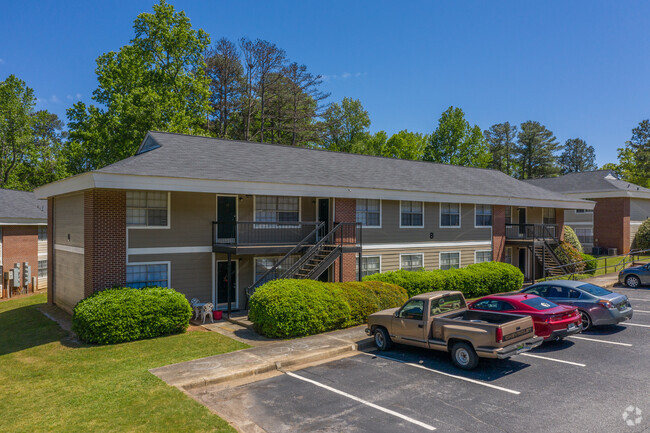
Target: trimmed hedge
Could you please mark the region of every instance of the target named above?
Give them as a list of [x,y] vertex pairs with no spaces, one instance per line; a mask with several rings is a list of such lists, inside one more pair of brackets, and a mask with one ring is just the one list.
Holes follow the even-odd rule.
[[395,284],[405,288],[409,297],[422,293],[443,290],[454,290],[462,292],[467,299],[491,294],[519,290],[522,286],[525,277],[518,268],[509,264],[498,262],[487,262],[485,263],[474,264],[459,269],[424,271],[408,271],[404,270],[392,271],[379,274],[374,274],[364,277],[363,282],[378,281]]
[[368,315],[383,309],[401,306],[407,299],[406,291],[400,287],[391,284],[350,282],[346,283],[327,283],[311,280],[283,279],[270,281],[257,289],[250,299],[249,319],[253,322],[258,332],[268,337],[294,337],[314,334],[364,323]]
[[143,289],[125,288],[114,288],[100,291],[81,301],[73,308],[72,329],[82,340],[90,343],[111,344],[137,340],[184,332],[187,328],[192,314],[192,309],[184,295],[169,288],[152,287]]
[[641,224],[635,236],[634,241],[634,248],[636,249],[645,250],[650,249],[650,217]]
[[589,261],[584,263],[585,267],[584,268],[585,273],[589,274],[594,275],[598,266],[598,262],[596,261],[595,261],[595,257],[591,255],[583,253],[582,256],[582,260],[587,261]]
[[580,241],[574,230],[569,226],[565,225],[563,230],[564,232],[564,240],[570,244],[578,251],[582,254],[584,251]]
[[572,267],[567,265],[564,269],[568,272],[575,272],[580,273],[584,271],[586,265],[583,261],[583,254],[572,246],[569,242],[563,241],[554,251],[556,255],[563,265],[574,263],[576,264]]

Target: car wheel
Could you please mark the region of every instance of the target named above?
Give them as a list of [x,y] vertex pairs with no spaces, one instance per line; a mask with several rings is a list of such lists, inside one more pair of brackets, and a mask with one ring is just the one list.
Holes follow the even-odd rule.
[[582,329],[585,330],[592,328],[592,322],[590,317],[589,314],[583,311],[580,311],[580,313],[582,321]]
[[625,282],[626,285],[631,288],[635,288],[639,287],[640,283],[640,279],[636,276],[634,275],[630,275],[626,277]]
[[470,370],[474,369],[478,365],[479,359],[476,353],[471,345],[467,343],[462,342],[458,342],[452,346],[451,353],[452,361],[456,367],[466,370]]
[[381,351],[387,350],[392,347],[392,341],[385,328],[376,328],[374,335],[374,341],[377,348]]

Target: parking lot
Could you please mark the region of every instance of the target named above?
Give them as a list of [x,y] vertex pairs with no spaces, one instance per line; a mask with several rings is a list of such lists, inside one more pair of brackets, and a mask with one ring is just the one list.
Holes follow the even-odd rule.
[[[403,346],[381,353],[372,350],[330,362],[228,389],[209,387],[196,392],[193,396],[222,415],[237,413],[250,421],[247,425],[237,424],[244,431],[293,432],[415,432],[436,430],[446,432],[638,432],[650,430],[650,289],[628,289],[616,287],[615,291],[628,295],[635,310],[633,320],[618,326],[600,328],[557,342],[546,343],[533,351],[503,361],[482,359],[478,368],[470,372],[455,369],[445,353]],[[636,407],[644,412],[639,416]]]

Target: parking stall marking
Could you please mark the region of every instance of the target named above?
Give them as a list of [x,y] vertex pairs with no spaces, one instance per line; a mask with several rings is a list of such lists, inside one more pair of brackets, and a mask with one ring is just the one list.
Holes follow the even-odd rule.
[[291,377],[310,383],[314,385],[335,393],[368,406],[388,414],[392,415],[431,431],[436,430],[436,428],[430,425],[394,411],[375,404],[360,398],[321,383],[287,371],[284,373]]
[[590,341],[609,344],[615,345],[619,345],[628,347],[632,347],[633,345],[632,344],[616,342],[609,341],[577,336],[568,336],[567,338],[584,340],[586,341]]
[[581,363],[574,362],[557,359],[533,354],[526,353],[522,353],[519,355],[542,359],[567,364],[582,367],[586,367],[586,365]]
[[650,299],[634,298],[628,298],[628,300],[635,301],[650,302]]
[[650,313],[650,311],[640,310],[636,310],[635,308],[634,313]]
[[418,368],[438,374],[449,377],[484,386],[506,392],[517,395],[521,393],[518,391],[502,387],[477,380],[460,376],[455,375],[437,370],[417,364],[404,361],[394,358],[381,355],[367,353],[365,352],[359,352],[362,354],[373,357],[394,361],[409,366]]
[[625,323],[626,326],[634,326],[641,327],[650,328],[650,325],[639,324],[633,323]]

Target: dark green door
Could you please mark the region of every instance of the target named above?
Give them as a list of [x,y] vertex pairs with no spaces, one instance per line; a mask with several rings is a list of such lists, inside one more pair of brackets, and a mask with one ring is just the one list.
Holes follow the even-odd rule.
[[227,240],[229,240],[234,243],[236,238],[236,229],[237,211],[236,207],[237,201],[237,197],[219,196],[217,198],[217,216],[218,220],[217,235],[217,239],[222,243]]

